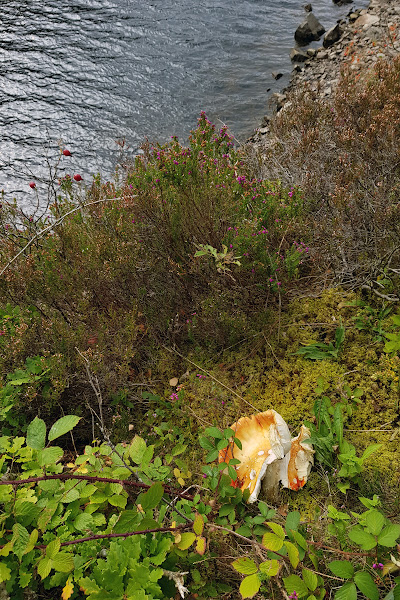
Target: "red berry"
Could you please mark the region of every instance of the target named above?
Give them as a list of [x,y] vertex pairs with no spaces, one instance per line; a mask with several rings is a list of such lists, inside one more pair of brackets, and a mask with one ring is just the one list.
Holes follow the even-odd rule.
[[63,151],[63,155],[66,156],[71,156],[71,152],[67,149],[64,149]]
[[36,183],[32,181],[32,182],[29,183],[29,187],[32,189],[35,189],[36,187]]
[[73,177],[74,180],[80,182],[78,181],[82,181],[82,178],[80,174],[75,174]]

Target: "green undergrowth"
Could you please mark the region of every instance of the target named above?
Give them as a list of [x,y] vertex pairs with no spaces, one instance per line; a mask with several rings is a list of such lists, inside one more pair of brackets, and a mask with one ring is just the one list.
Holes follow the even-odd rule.
[[[0,281],[0,410],[2,479],[34,477],[34,482],[0,484],[0,498],[5,507],[0,523],[3,586],[11,598],[53,598],[53,590],[64,599],[159,600],[189,593],[198,598],[280,597],[282,588],[289,598],[352,600],[360,593],[371,600],[396,600],[399,588],[396,578],[399,496],[400,319],[395,301],[399,273],[389,269],[374,282],[383,291],[378,298],[367,285],[361,292],[330,286],[314,286],[326,266],[320,259],[318,243],[312,237],[313,210],[300,188],[255,177],[241,152],[236,150],[225,127],[218,129],[202,114],[186,148],[175,138],[165,145],[146,145],[121,182],[113,184],[96,177],[83,196],[71,178],[63,175],[49,213],[29,217],[13,203],[0,207],[0,258],[4,269]],[[271,409],[280,413],[295,436],[303,423],[308,424],[317,459],[304,488],[297,492],[286,489],[251,506],[245,492],[230,484],[236,479],[235,461],[217,466],[217,453],[235,442],[232,426],[239,418]],[[124,481],[132,476],[146,487],[132,492]],[[91,482],[73,481],[73,474],[96,478]]]

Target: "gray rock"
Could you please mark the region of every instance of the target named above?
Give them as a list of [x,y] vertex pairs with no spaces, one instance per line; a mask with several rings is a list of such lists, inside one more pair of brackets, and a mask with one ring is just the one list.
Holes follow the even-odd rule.
[[307,48],[307,55],[310,57],[314,57],[316,55],[317,51],[317,50],[313,48],[309,48],[308,50]]
[[296,42],[300,45],[306,45],[312,41],[319,40],[321,35],[325,32],[325,29],[311,11],[307,16],[305,20],[296,30],[294,35]]
[[311,12],[312,10],[312,6],[309,2],[309,4],[307,4],[304,6],[304,10],[307,12]]
[[366,29],[372,25],[379,23],[379,18],[377,15],[362,13],[364,11],[361,11],[361,14],[355,22],[354,25],[359,28],[362,27]]
[[290,53],[290,59],[294,62],[304,62],[310,57],[304,52],[296,48],[293,48]]
[[343,32],[343,31],[339,24],[337,24],[333,27],[325,34],[323,42],[323,47],[327,48],[331,46],[337,42],[340,38]]

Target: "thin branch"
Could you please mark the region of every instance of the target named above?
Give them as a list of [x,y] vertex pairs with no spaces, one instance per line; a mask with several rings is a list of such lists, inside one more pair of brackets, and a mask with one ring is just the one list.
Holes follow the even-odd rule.
[[[36,483],[40,481],[55,480],[83,480],[95,482],[116,483],[125,486],[135,487],[143,489],[149,489],[151,485],[140,482],[128,480],[109,478],[85,475],[79,475],[72,473],[63,473],[59,474],[47,475],[18,480],[0,480],[0,485],[7,485],[18,486],[31,483]],[[164,490],[171,495],[175,495],[188,500],[193,500],[193,496],[173,489],[169,486],[164,486]]]
[[49,231],[53,229],[63,221],[67,217],[72,214],[89,206],[94,205],[99,203],[118,199],[116,198],[107,198],[88,203],[82,206],[81,205],[69,211],[50,225],[33,237],[29,241],[7,264],[0,272],[0,276],[10,267],[25,250],[31,246],[33,242],[42,237]]

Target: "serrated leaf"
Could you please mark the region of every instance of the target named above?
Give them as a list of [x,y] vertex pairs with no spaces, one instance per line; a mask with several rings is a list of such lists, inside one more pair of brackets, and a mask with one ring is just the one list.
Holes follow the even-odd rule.
[[55,570],[61,572],[66,573],[71,571],[74,569],[74,565],[73,554],[66,552],[59,552],[52,560],[53,565],[52,565]]
[[29,424],[27,429],[26,444],[30,447],[34,449],[40,450],[45,447],[46,435],[46,423],[41,419],[37,417]]
[[123,512],[122,513],[117,522],[113,528],[113,532],[118,533],[124,533],[132,531],[135,531],[136,527],[140,521],[140,517],[137,510],[128,510]]
[[22,556],[24,555],[29,542],[29,534],[26,528],[19,523],[14,523],[12,528],[13,534],[11,540],[13,544],[13,551],[16,556],[21,560]]
[[55,446],[53,447],[49,447],[42,450],[38,451],[38,462],[41,467],[49,466],[55,463],[63,457],[64,451],[59,447]]
[[79,514],[78,514],[73,523],[74,527],[79,531],[81,531],[90,530],[93,525],[93,519],[91,515],[87,513],[81,513]]
[[345,584],[335,593],[334,600],[357,600],[357,590],[355,584],[352,582],[348,582]]
[[354,579],[355,583],[361,592],[370,600],[379,600],[379,592],[378,588],[369,573],[360,571],[354,575]]
[[293,544],[291,542],[285,541],[285,545],[290,562],[294,569],[296,569],[300,560],[298,548]]
[[49,432],[48,436],[48,440],[51,441],[67,433],[73,429],[77,424],[81,418],[74,415],[66,415],[57,420],[52,426]]
[[71,577],[69,577],[62,591],[61,600],[69,600],[73,592],[74,588],[73,581]]
[[29,584],[32,578],[32,573],[28,573],[20,570],[19,573],[19,584],[22,589],[26,588]]
[[47,545],[46,550],[46,556],[48,556],[51,560],[58,553],[61,545],[61,541],[59,538],[55,538],[57,539],[53,540]]
[[374,536],[363,529],[360,525],[356,525],[350,529],[348,534],[349,538],[361,547],[361,549],[368,551],[375,547],[377,544]]
[[396,524],[390,524],[384,528],[381,532],[378,537],[378,544],[387,547],[393,547],[396,545],[396,541],[400,536],[400,525]]
[[354,573],[354,569],[349,561],[343,561],[337,560],[332,562],[328,564],[329,569],[333,572],[334,575],[343,579],[349,579],[353,577]]
[[293,511],[289,512],[286,518],[285,528],[288,533],[292,530],[297,531],[298,526],[300,522],[301,516],[299,512],[297,511]]
[[278,560],[274,559],[272,560],[264,561],[264,562],[260,564],[259,568],[261,572],[270,577],[276,576],[279,571],[280,567]]
[[265,533],[263,536],[262,540],[262,544],[266,549],[274,551],[278,551],[282,548],[283,544],[283,540],[275,534],[273,533]]
[[0,583],[2,583],[11,579],[11,571],[7,565],[6,565],[2,562],[0,562]]
[[181,540],[175,545],[181,550],[185,550],[189,548],[193,543],[196,539],[196,535],[194,533],[190,532],[185,532],[181,534]]
[[141,505],[144,510],[146,511],[150,509],[154,509],[158,505],[161,500],[164,493],[164,489],[161,482],[156,482],[148,489],[146,493],[140,494],[138,501]]
[[112,496],[107,498],[108,502],[113,506],[124,509],[127,503],[127,497],[119,494],[115,494]]
[[203,532],[204,526],[204,521],[202,516],[198,513],[196,513],[196,514],[193,525],[193,529],[196,534],[196,535],[200,536]]
[[314,591],[317,587],[318,583],[318,578],[316,574],[312,571],[308,570],[310,569],[303,568],[302,571],[302,575],[303,579],[307,586],[310,591]]
[[293,574],[283,579],[285,587],[288,593],[291,594],[295,591],[298,597],[298,599],[308,595],[308,588],[304,581],[297,575]]
[[285,536],[285,532],[282,527],[278,524],[273,522],[267,522],[266,525],[268,525],[277,536],[283,540],[284,540]]
[[135,435],[130,444],[128,449],[129,455],[132,461],[137,464],[141,463],[147,447],[144,439],[137,435]]
[[34,547],[35,546],[38,539],[38,530],[36,529],[34,529],[30,534],[28,543],[25,549],[25,554],[29,553]]
[[373,509],[366,513],[366,524],[369,532],[376,536],[381,532],[385,522],[385,516],[377,510]]
[[248,576],[243,579],[239,588],[239,591],[243,598],[251,598],[260,590],[261,582],[257,574],[253,574]]
[[198,536],[195,551],[199,554],[203,556],[206,550],[206,538],[202,537],[199,537]]
[[49,557],[45,556],[38,564],[37,569],[37,571],[43,581],[49,574],[51,570],[52,566],[52,561]]
[[247,557],[242,557],[237,559],[232,563],[232,567],[237,571],[242,574],[247,575],[251,575],[257,572],[258,568],[255,562],[251,559]]
[[303,550],[307,551],[308,547],[308,545],[306,539],[297,531],[295,531],[291,530],[290,533],[293,537],[296,542]]

